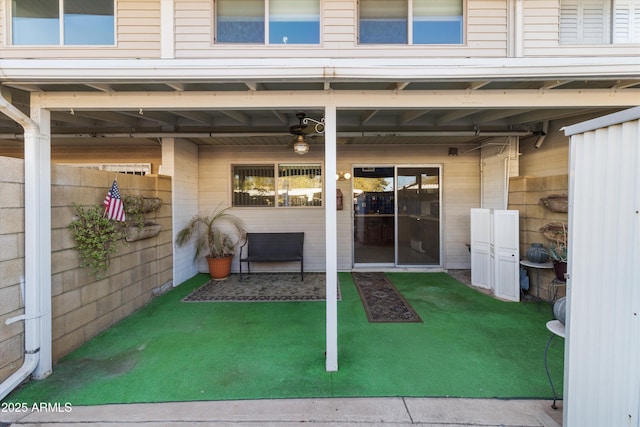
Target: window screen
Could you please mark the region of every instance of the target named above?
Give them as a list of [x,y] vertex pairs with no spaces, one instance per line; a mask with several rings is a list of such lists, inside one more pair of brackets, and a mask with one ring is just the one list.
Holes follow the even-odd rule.
[[463,9],[462,0],[413,0],[413,44],[461,44],[463,40]]
[[64,45],[114,45],[114,7],[113,0],[64,0]]
[[232,167],[233,179],[233,206],[275,206],[275,188],[274,165],[235,165]]
[[407,16],[408,12],[407,1],[369,0],[360,0],[359,19],[359,42],[363,44],[372,43],[407,44]]
[[320,165],[279,165],[278,170],[278,206],[322,206],[322,175]]
[[273,207],[322,206],[322,170],[320,164],[260,164],[256,165],[232,165],[233,197],[233,206]]
[[318,0],[269,0],[269,44],[318,44],[320,36],[320,5]]
[[216,43],[257,43],[264,44],[266,39],[271,44],[320,44],[320,0],[216,0]]
[[265,20],[264,16],[265,10],[264,0],[217,0],[216,23],[216,41],[219,43],[264,43],[265,27]]
[[114,0],[12,0],[12,44],[20,45],[113,45],[115,41],[114,12]]
[[59,32],[59,0],[12,0],[12,43],[15,45],[57,45],[60,43]]

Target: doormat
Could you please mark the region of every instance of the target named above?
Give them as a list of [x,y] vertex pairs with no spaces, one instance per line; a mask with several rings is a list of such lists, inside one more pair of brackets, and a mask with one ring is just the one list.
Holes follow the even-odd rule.
[[422,322],[421,318],[389,280],[384,273],[378,272],[352,272],[353,279],[361,299],[369,322],[375,323],[392,322]]
[[[298,273],[258,273],[244,274],[241,281],[239,274],[232,274],[225,280],[211,280],[194,291],[181,301],[185,302],[266,302],[289,301],[326,301],[326,273],[305,273],[303,281]],[[341,300],[340,286],[338,282],[338,300]]]

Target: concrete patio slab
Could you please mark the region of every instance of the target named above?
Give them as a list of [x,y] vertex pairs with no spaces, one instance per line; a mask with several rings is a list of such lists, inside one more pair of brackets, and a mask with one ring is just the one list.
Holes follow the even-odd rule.
[[397,398],[278,399],[270,400],[224,401],[84,406],[67,407],[60,406],[59,410],[47,410],[20,412],[3,412],[0,416],[0,425],[23,426],[54,426],[66,425],[75,427],[124,426],[160,426],[179,427],[189,425],[201,425],[251,427],[260,426],[287,426],[311,423],[315,426],[431,426],[502,426],[553,427],[554,420],[561,425],[562,410],[553,411],[547,400],[513,400],[434,398]]

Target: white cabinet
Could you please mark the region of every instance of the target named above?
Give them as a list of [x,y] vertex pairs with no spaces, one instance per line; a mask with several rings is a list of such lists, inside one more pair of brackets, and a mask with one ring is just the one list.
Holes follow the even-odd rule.
[[491,236],[491,209],[471,209],[470,223],[471,235],[471,281],[473,286],[489,289],[491,287],[490,270],[490,248],[492,239]]
[[471,209],[471,281],[474,286],[491,289],[496,296],[503,299],[514,301],[520,300],[519,268],[519,211],[513,210]]

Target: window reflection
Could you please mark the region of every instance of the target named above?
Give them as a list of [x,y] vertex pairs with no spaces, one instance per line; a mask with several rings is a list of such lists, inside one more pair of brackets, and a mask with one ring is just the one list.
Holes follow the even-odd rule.
[[[115,44],[114,27],[114,0],[63,0],[12,0],[12,44],[17,45],[60,45],[62,40],[64,45],[111,45]],[[60,24],[60,6],[64,4],[62,26]]]

